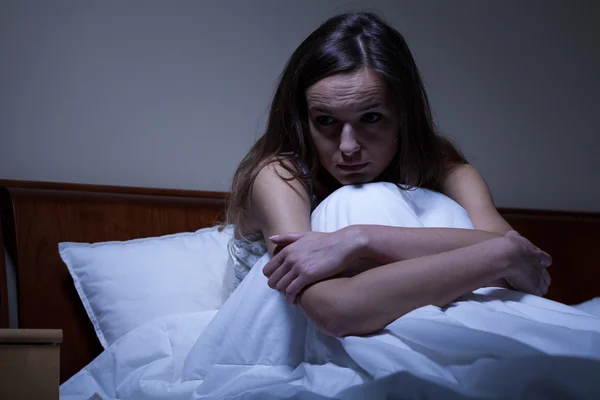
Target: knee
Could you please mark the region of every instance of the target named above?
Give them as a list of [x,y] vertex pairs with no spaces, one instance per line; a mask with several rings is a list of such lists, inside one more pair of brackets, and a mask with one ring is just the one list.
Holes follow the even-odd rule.
[[396,194],[399,189],[395,184],[388,182],[373,182],[359,185],[344,185],[329,195],[324,201],[335,201],[357,199],[373,200],[373,197],[389,195],[392,193]]
[[360,185],[349,185],[341,187],[326,198],[314,211],[311,218],[312,231],[331,232],[350,225],[365,224],[396,225],[401,221],[396,221],[399,212],[402,208],[404,203],[408,200],[402,190],[392,183],[384,182],[379,182]]

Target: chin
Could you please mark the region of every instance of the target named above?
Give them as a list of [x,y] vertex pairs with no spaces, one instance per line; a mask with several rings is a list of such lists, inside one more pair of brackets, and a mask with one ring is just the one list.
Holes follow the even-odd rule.
[[329,166],[325,168],[331,178],[341,185],[355,185],[366,184],[374,181],[377,177],[376,171],[372,168],[368,168],[368,166],[365,170],[354,172],[347,172],[341,171],[334,166]]
[[357,185],[369,183],[373,181],[373,180],[374,179],[369,176],[356,174],[357,175],[350,175],[340,176],[336,177],[336,179],[340,184],[345,185]]

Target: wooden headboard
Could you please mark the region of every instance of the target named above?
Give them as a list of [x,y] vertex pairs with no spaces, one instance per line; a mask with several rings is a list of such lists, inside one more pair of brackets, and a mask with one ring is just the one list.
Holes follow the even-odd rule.
[[17,269],[17,295],[19,328],[54,328],[63,330],[63,341],[61,345],[61,383],[81,369],[101,352],[102,348],[78,296],[68,272],[58,253],[58,243],[65,241],[92,242],[140,238],[194,230],[214,225],[222,218],[227,195],[222,193],[84,185],[0,181],[3,229],[7,249]]
[[[8,300],[7,277],[7,267],[5,264],[5,256],[4,241],[3,236],[2,229],[0,229],[0,328],[9,328],[9,315]],[[0,227],[2,227],[2,217],[0,213]]]
[[[18,318],[20,328],[49,328],[62,329],[64,338],[61,348],[61,383],[82,368],[102,351],[91,324],[75,290],[70,276],[58,253],[58,243],[63,241],[94,242],[131,239],[194,230],[216,224],[222,217],[227,197],[227,193],[34,182],[0,181],[0,216],[7,249],[17,269]],[[568,304],[575,304],[600,295],[600,263],[596,261],[595,248],[600,242],[600,214],[508,209],[499,209],[512,226],[553,256],[554,262],[551,271],[553,282],[547,297]],[[0,307],[0,324],[6,311]],[[6,292],[5,287],[0,286],[0,291]],[[0,285],[3,277],[0,272]]]

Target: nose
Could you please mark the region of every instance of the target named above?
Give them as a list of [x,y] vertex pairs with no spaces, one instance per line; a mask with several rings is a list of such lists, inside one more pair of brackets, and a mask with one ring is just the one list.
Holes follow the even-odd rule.
[[350,123],[345,123],[342,129],[339,148],[343,155],[350,156],[360,150],[360,145],[356,139],[356,134]]

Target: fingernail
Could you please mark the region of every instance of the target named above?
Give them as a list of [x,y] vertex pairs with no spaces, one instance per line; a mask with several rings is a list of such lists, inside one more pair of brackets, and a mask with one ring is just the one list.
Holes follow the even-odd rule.
[[551,265],[552,264],[552,260],[550,256],[547,254],[543,254],[541,258],[542,258],[541,261],[543,265],[547,267]]
[[275,240],[279,238],[279,235],[274,235],[268,238],[271,240]]

